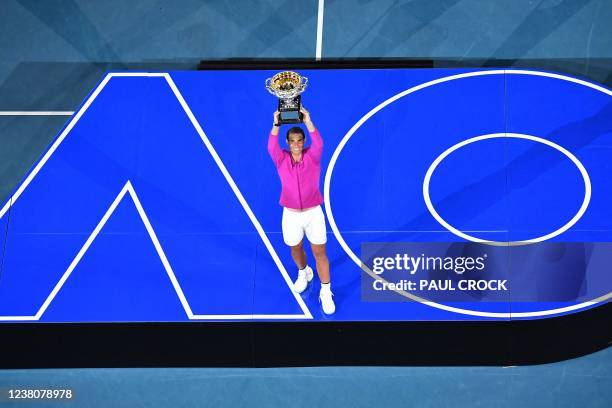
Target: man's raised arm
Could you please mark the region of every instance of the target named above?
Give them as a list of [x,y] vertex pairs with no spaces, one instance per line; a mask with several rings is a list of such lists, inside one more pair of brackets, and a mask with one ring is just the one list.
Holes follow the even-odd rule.
[[311,119],[310,114],[302,105],[300,111],[303,116],[303,121],[307,128],[310,134],[311,138],[311,144],[309,149],[309,153],[316,161],[320,161],[322,155],[323,145],[323,141],[321,136]]
[[274,114],[274,119],[273,126],[271,130],[269,135],[268,146],[268,151],[274,163],[278,165],[278,163],[282,157],[282,150],[278,142],[279,126],[275,126],[279,123],[279,116],[280,114],[277,110]]

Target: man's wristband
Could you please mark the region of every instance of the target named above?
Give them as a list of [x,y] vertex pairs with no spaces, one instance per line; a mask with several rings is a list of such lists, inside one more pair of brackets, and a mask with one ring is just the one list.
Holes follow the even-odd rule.
[[274,123],[273,126],[276,127],[280,127],[280,124],[276,123]]

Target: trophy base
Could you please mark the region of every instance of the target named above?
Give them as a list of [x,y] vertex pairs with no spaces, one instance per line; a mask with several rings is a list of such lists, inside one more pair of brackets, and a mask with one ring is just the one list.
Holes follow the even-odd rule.
[[298,124],[303,122],[303,115],[298,111],[286,111],[284,112],[280,112],[280,118],[279,120],[280,124]]
[[280,116],[279,120],[280,124],[297,124],[303,122],[303,116],[300,111],[300,102],[301,98],[299,94],[298,96],[290,99],[279,99],[278,109]]

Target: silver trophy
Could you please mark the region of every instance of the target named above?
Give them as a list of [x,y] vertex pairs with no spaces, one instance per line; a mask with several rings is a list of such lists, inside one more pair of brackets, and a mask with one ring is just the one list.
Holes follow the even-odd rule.
[[302,123],[302,114],[300,113],[301,99],[301,93],[304,92],[308,82],[307,78],[293,71],[284,71],[278,73],[271,78],[267,78],[265,82],[266,89],[272,94],[279,98],[278,110],[280,113],[280,124],[295,123]]

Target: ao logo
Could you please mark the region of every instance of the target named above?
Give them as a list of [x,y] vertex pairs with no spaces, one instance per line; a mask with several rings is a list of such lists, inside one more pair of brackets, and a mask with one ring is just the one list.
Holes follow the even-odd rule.
[[[591,185],[589,175],[580,161],[570,152],[561,146],[550,141],[536,136],[512,133],[495,133],[486,135],[477,136],[463,141],[449,148],[438,156],[430,166],[425,176],[423,187],[423,196],[428,210],[439,223],[455,235],[470,241],[493,245],[524,245],[544,241],[559,235],[573,226],[582,216],[588,207],[591,196]],[[429,196],[429,184],[432,175],[438,165],[451,153],[468,144],[499,137],[509,137],[528,140],[544,144],[559,151],[572,161],[581,173],[585,187],[585,193],[581,207],[571,220],[560,228],[546,235],[525,240],[507,243],[484,240],[464,233],[452,226],[439,215],[433,205]],[[578,79],[562,75],[542,72],[523,70],[489,70],[465,73],[436,79],[408,89],[393,96],[372,109],[357,122],[342,139],[333,154],[326,172],[324,182],[324,195],[326,211],[330,226],[336,238],[347,255],[361,268],[375,279],[383,279],[363,265],[359,258],[346,243],[335,222],[331,205],[330,196],[331,179],[336,161],[347,143],[359,128],[376,113],[401,98],[426,88],[447,82],[472,77],[494,75],[527,75],[545,77],[566,81],[578,84],[612,96],[612,91],[600,86]],[[510,313],[486,312],[459,308],[429,301],[402,290],[396,290],[399,294],[432,307],[456,313],[475,316],[507,319],[513,317],[539,317],[557,314],[585,308],[612,298],[612,292],[590,301],[562,308],[530,312]]]

